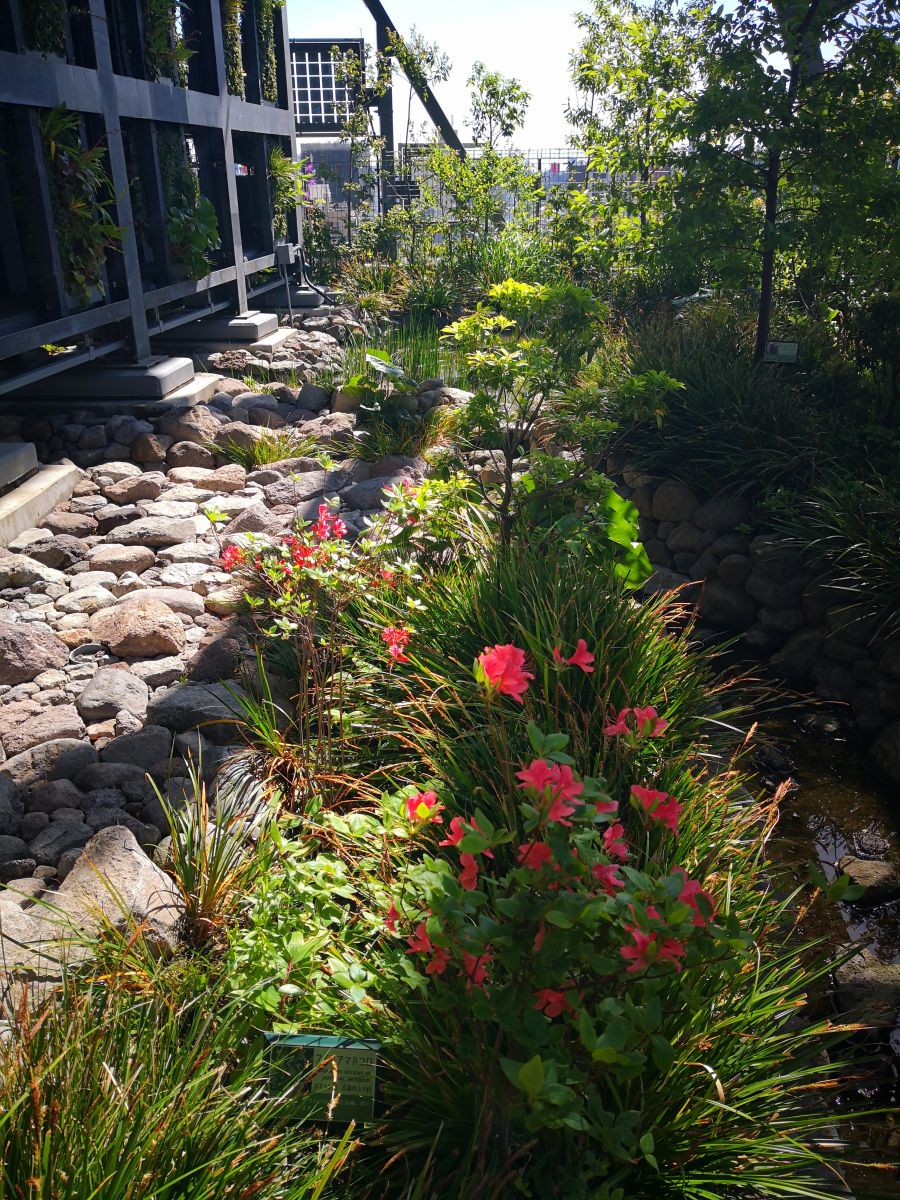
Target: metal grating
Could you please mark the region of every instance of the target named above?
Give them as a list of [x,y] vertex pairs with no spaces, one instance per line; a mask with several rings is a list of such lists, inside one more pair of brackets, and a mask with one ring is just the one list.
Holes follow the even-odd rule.
[[302,135],[339,133],[352,98],[350,90],[336,78],[335,63],[335,50],[339,56],[351,52],[362,58],[363,44],[362,40],[332,39],[317,39],[305,40],[291,39],[291,92],[297,132]]

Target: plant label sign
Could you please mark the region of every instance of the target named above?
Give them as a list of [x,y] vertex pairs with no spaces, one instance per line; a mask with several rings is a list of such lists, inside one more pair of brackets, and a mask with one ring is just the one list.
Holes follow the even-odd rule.
[[346,1123],[373,1121],[379,1101],[379,1043],[371,1040],[355,1040],[330,1036],[267,1034],[271,1094],[277,1097],[290,1089],[299,1089],[309,1097],[308,1120]]
[[770,341],[766,343],[763,361],[767,362],[789,364],[797,364],[799,355],[799,342],[790,342]]

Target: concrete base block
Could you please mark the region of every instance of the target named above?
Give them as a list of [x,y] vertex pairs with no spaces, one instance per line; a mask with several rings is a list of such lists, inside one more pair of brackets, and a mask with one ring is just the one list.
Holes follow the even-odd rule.
[[[318,308],[322,305],[322,297],[318,292],[309,287],[295,286],[290,289],[290,310]],[[267,297],[267,304],[278,312],[283,313],[288,311],[288,305],[283,288],[275,288]],[[330,300],[334,294],[324,289]],[[324,306],[326,311],[329,306]]]
[[38,464],[34,444],[22,442],[18,443],[0,443],[0,495],[19,481],[36,471]]
[[250,351],[259,358],[271,359],[287,340],[297,332],[292,327],[280,328],[246,347]]
[[56,399],[88,399],[119,398],[125,400],[135,398],[162,399],[189,382],[194,377],[194,367],[191,359],[183,357],[154,357],[143,365],[103,363],[84,368],[78,368],[28,389],[26,394]]
[[0,547],[6,546],[26,529],[33,528],[59,504],[69,499],[82,476],[82,472],[71,463],[67,462],[41,467],[36,474],[0,498]]
[[278,330],[278,317],[274,314],[253,311],[237,317],[230,317],[226,315],[215,315],[182,325],[166,332],[165,341],[182,343],[187,342],[207,344],[212,341],[223,341],[233,344],[253,343]]
[[206,404],[218,390],[218,384],[223,377],[212,373],[198,372],[191,381],[175,391],[165,395],[165,406]]

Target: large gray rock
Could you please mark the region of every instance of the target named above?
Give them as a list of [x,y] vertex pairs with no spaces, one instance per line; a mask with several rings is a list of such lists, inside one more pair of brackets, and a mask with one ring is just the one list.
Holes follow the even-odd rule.
[[783,647],[770,660],[770,664],[778,674],[790,680],[798,682],[808,678],[813,669],[821,659],[823,642],[823,635],[821,630],[804,629],[794,634]]
[[693,519],[695,524],[702,529],[717,532],[732,531],[749,520],[751,510],[748,502],[742,497],[716,496],[704,503],[696,512]]
[[716,627],[738,631],[748,630],[756,618],[757,606],[742,590],[728,586],[717,579],[712,579],[705,584],[700,601],[700,615],[703,620]]
[[54,635],[30,622],[12,623],[0,620],[0,684],[13,686],[25,682],[31,682],[38,675],[47,670],[60,668],[68,662],[69,649]]
[[238,703],[227,687],[220,684],[187,683],[177,685],[153,696],[148,707],[148,720],[176,732],[181,732],[202,727],[205,735],[215,742],[222,743],[235,739],[235,722],[240,712]]
[[73,779],[81,771],[97,761],[97,752],[89,742],[66,738],[43,743],[7,759],[0,767],[0,776],[6,776],[19,787],[28,787],[43,781],[61,779]]
[[109,502],[118,505],[123,505],[156,500],[163,488],[160,480],[149,474],[144,474],[105,485],[103,489],[103,493]]
[[795,607],[801,598],[804,582],[801,576],[784,582],[777,582],[768,576],[760,574],[754,570],[746,580],[745,591],[762,606],[772,609],[785,609]]
[[8,755],[15,756],[41,744],[61,739],[77,739],[83,736],[85,731],[84,724],[74,705],[68,704],[60,704],[47,707],[37,714],[28,718],[3,734],[3,746]]
[[92,617],[90,626],[91,634],[96,640],[108,645],[112,653],[122,658],[146,658],[158,655],[178,654],[185,645],[184,628],[180,619],[168,606],[148,593],[140,592],[131,595],[127,602],[110,609],[106,609]]
[[221,417],[205,405],[197,405],[192,408],[166,413],[159,420],[159,431],[172,438],[175,443],[186,442],[203,444],[214,440],[221,426]]
[[750,543],[750,557],[754,570],[777,582],[786,583],[794,580],[802,575],[804,567],[803,558],[799,551],[786,544],[783,539],[770,535],[759,535]]
[[264,490],[266,501],[270,506],[285,505],[294,505],[323,494],[325,487],[325,471],[321,469],[308,471],[296,476],[288,476],[266,486]]
[[121,929],[137,928],[159,949],[171,951],[175,948],[184,906],[177,888],[171,878],[158,868],[144,852],[132,832],[121,825],[102,829],[91,837],[54,897],[54,904],[59,914],[84,933],[96,933],[107,923]]
[[350,509],[371,510],[379,508],[384,500],[384,492],[386,488],[399,482],[404,479],[409,479],[413,477],[411,471],[404,470],[395,474],[376,477],[356,483],[341,493],[341,501],[343,506]]
[[26,555],[12,554],[0,558],[0,589],[15,588],[66,582],[66,578],[63,573],[45,565]]
[[686,485],[677,481],[663,481],[656,490],[653,501],[652,515],[655,520],[673,522],[690,521],[699,506],[699,500],[693,490]]
[[878,903],[900,897],[900,868],[890,861],[862,859],[851,855],[844,855],[837,864],[839,870],[850,877],[853,883],[866,889],[865,894],[861,900],[867,903]]
[[[156,517],[145,517],[117,526],[109,533],[105,535],[107,542],[123,545],[141,545],[149,547],[162,547],[195,540],[196,532],[193,520],[158,516]],[[4,560],[0,560],[1,569]]]
[[114,718],[119,711],[124,710],[139,718],[145,718],[149,696],[149,688],[146,682],[128,670],[114,667],[100,669],[77,698],[76,707],[85,721],[94,722]]
[[143,545],[123,545],[109,544],[96,547],[90,554],[90,566],[92,571],[108,571],[118,577],[127,572],[142,573],[154,565],[156,557],[152,549]]
[[53,820],[39,832],[29,845],[29,853],[39,865],[55,866],[65,851],[85,846],[94,831],[82,819],[68,819]]
[[345,445],[352,441],[357,422],[355,414],[343,413],[330,413],[316,418],[305,423],[302,427],[302,432],[306,435],[314,436],[319,443],[324,446],[336,446]]
[[883,963],[871,949],[865,948],[835,970],[835,998],[839,1011],[858,1014],[868,1021],[893,1024],[897,1010],[900,1009],[900,963]]
[[215,438],[215,445],[220,451],[232,447],[243,451],[250,450],[256,443],[264,440],[268,435],[265,428],[238,421],[230,421],[218,428]]
[[145,725],[142,730],[124,734],[111,740],[101,751],[102,764],[120,764],[147,769],[167,759],[171,752],[173,738],[170,730],[158,723]]

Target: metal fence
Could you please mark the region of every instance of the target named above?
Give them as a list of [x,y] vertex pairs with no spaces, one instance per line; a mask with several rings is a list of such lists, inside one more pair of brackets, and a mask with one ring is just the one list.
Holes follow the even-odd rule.
[[[386,204],[409,204],[420,196],[425,181],[421,164],[424,147],[400,147],[393,170],[385,174],[378,160],[353,155],[348,144],[300,139],[297,152],[313,164],[315,174],[306,189],[310,199],[316,204],[329,227],[340,240],[352,244],[360,222],[383,211]],[[589,166],[584,153],[571,147],[553,147],[512,151],[540,184],[537,202],[529,202],[530,214],[540,219],[554,188],[583,185],[589,180]],[[516,214],[519,198],[510,192],[499,197],[506,220]],[[442,202],[439,194],[433,211],[436,219],[442,215]],[[444,197],[443,205],[449,204],[449,197]],[[473,146],[468,153],[478,154]]]

